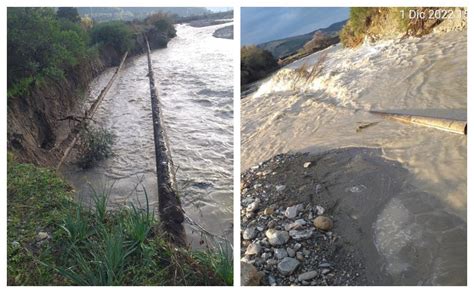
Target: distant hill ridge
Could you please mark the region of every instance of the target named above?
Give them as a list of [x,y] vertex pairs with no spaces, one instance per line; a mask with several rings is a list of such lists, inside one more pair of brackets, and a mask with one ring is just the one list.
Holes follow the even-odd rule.
[[311,32],[304,34],[281,39],[267,42],[257,45],[257,47],[267,50],[272,53],[273,56],[278,59],[295,53],[299,50],[304,47],[304,45],[312,39],[315,33],[320,32],[326,37],[331,38],[337,36],[348,20],[344,20],[333,24],[328,27],[315,30]]

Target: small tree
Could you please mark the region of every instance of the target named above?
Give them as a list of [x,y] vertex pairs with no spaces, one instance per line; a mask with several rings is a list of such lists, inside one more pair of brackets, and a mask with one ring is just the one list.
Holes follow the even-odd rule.
[[111,132],[106,129],[102,128],[97,128],[89,127],[82,130],[81,135],[81,142],[79,145],[79,158],[77,163],[81,168],[85,169],[93,167],[96,163],[105,159],[113,155],[112,146],[116,140],[116,136]]
[[163,32],[170,38],[175,37],[176,35],[176,31],[174,27],[173,20],[168,14],[162,13],[157,13],[148,17],[145,21],[146,23],[154,26],[159,32]]

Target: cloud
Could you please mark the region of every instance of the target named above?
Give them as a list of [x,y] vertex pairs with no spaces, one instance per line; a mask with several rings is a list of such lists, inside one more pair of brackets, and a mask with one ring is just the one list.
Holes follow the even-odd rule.
[[349,8],[315,8],[299,7],[295,8],[285,7],[253,8],[241,8],[241,36],[242,44],[257,44],[272,40],[293,36],[310,32],[317,29],[326,27],[336,22],[347,19],[349,14]]

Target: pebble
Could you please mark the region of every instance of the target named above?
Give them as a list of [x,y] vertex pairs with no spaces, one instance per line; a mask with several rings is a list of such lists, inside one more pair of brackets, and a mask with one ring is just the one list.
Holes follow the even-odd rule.
[[250,197],[248,197],[246,198],[241,200],[241,204],[244,206],[248,206],[250,204],[254,202],[254,198]]
[[301,261],[304,261],[304,257],[302,252],[297,252],[296,254],[296,258]]
[[324,275],[329,274],[327,273],[331,272],[331,270],[326,268],[324,269],[320,272]]
[[39,242],[45,240],[49,238],[49,234],[46,232],[39,232],[36,236],[35,238],[37,242]]
[[296,269],[299,266],[300,262],[294,258],[286,257],[278,263],[278,269],[282,275],[291,275]]
[[245,252],[245,255],[259,255],[259,254],[261,250],[261,245],[257,243],[251,243],[247,248]]
[[278,192],[282,191],[287,187],[284,185],[278,185],[276,186],[275,187],[276,191]]
[[285,244],[289,240],[289,236],[288,232],[284,231],[281,231],[273,229],[270,229],[265,232],[265,235],[268,239],[269,243],[273,246]]
[[273,276],[269,275],[268,277],[268,281],[271,287],[272,286],[276,286],[277,284],[275,278]]
[[293,251],[293,249],[288,247],[286,250],[289,257],[295,257],[296,253],[294,249]]
[[319,216],[323,214],[324,214],[325,210],[322,206],[317,205],[316,207],[317,215]]
[[279,248],[274,250],[274,254],[277,259],[282,259],[288,256],[288,254],[286,250],[282,248]]
[[311,230],[301,231],[296,230],[292,230],[289,232],[289,236],[294,239],[297,240],[302,240],[309,239],[312,235],[313,232]]
[[274,208],[269,207],[268,209],[267,207],[264,211],[264,215],[268,216],[273,214],[274,212]]
[[276,227],[277,223],[275,220],[271,220],[269,223],[268,221],[267,228],[271,229]]
[[256,237],[257,233],[256,228],[254,227],[247,227],[244,231],[242,235],[243,239],[246,240],[250,240]]
[[257,198],[256,200],[247,206],[246,211],[249,212],[253,212],[258,209],[260,203],[260,199]]
[[317,216],[313,222],[314,226],[318,229],[324,231],[328,231],[332,229],[333,227],[333,222],[330,218],[323,216]]
[[298,243],[297,242],[294,246],[294,248],[296,251],[300,249],[302,246],[302,244]]
[[285,226],[285,230],[290,231],[288,230],[299,229],[306,224],[306,221],[303,219],[299,219],[294,222],[295,223],[286,224]]
[[244,262],[240,262],[241,268],[241,285],[244,286],[255,286],[259,285],[262,277],[262,274],[258,272],[256,268],[251,264]]
[[311,162],[305,162],[303,166],[305,167],[303,168],[307,168],[311,166]]
[[264,252],[261,256],[262,259],[266,260],[272,257],[272,254],[269,252]]
[[288,207],[285,212],[285,216],[290,219],[292,219],[296,217],[298,213],[298,206],[296,205],[294,206]]
[[306,272],[299,275],[298,278],[299,281],[307,281],[312,279],[316,277],[317,276],[317,272],[315,271],[308,271],[310,272]]
[[277,264],[278,262],[278,260],[274,259],[268,259],[266,263],[271,266],[273,266]]

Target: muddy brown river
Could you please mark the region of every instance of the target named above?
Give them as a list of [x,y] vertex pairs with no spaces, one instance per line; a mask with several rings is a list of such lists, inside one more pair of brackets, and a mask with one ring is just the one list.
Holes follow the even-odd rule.
[[[356,49],[346,49],[336,45],[290,64],[260,83],[256,91],[242,99],[241,165],[245,170],[280,153],[308,152],[318,154],[335,149],[359,147],[373,149],[372,157],[391,161],[411,174],[402,178],[389,178],[386,190],[379,189],[366,178],[365,183],[357,182],[349,175],[359,166],[355,163],[347,174],[340,172],[339,187],[345,196],[362,200],[370,207],[384,193],[391,193],[386,203],[370,212],[376,213],[369,234],[378,254],[378,270],[387,276],[384,285],[417,284],[459,285],[466,284],[467,252],[466,212],[467,208],[467,136],[386,120],[368,111],[381,111],[466,120],[467,114],[467,32],[463,31],[427,35],[423,37],[366,44]],[[313,79],[302,78],[297,69],[306,64],[308,70],[320,60],[322,72]],[[391,163],[379,167],[382,174],[390,174]]]
[[[172,156],[176,169],[179,195],[186,215],[208,232],[232,241],[233,111],[233,75],[232,40],[219,39],[212,36],[213,32],[224,25],[196,28],[185,25],[177,25],[177,36],[170,41],[167,48],[156,50],[151,54],[160,102]],[[109,206],[113,208],[132,202],[137,205],[145,205],[145,189],[152,207],[157,208],[157,194],[153,132],[147,61],[147,55],[142,55],[127,60],[119,76],[99,108],[94,118],[97,124],[112,131],[117,138],[113,148],[113,156],[89,170],[81,170],[71,164],[63,173],[74,185],[79,200],[87,204],[91,202],[93,191],[110,190]],[[93,81],[89,94],[91,100],[96,97],[111,77],[114,69],[109,69]],[[194,225],[185,224],[188,240],[194,248],[201,248],[202,231]]]

